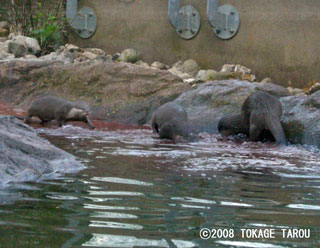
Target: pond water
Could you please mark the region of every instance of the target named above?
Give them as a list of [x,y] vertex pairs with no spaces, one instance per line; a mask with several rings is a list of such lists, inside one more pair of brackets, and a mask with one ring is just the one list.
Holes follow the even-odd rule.
[[[39,133],[48,139],[55,145],[77,156],[88,168],[76,174],[62,175],[58,179],[20,185],[5,191],[0,191],[0,247],[176,247],[180,248],[201,247],[320,247],[320,153],[316,148],[299,146],[282,147],[271,143],[255,143],[223,139],[218,135],[203,134],[199,142],[175,144],[171,142],[159,140],[149,129],[141,128],[111,129],[107,131],[92,131],[68,125],[57,129],[38,129]],[[250,232],[243,235],[241,229],[274,230],[274,238],[250,236]],[[215,229],[220,236],[206,240],[199,237],[201,228]],[[301,238],[283,236],[283,228],[287,233],[296,229],[306,234]]]

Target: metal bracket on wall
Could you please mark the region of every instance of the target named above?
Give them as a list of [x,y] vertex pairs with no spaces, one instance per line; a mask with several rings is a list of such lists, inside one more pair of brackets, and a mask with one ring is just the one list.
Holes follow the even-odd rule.
[[169,4],[168,13],[170,22],[176,30],[176,31],[181,38],[186,39],[191,39],[195,37],[198,33],[200,29],[200,15],[197,9],[190,5],[186,5],[180,8],[180,1],[178,0],[169,0]]
[[240,22],[239,15],[235,7],[234,7],[230,5],[223,5],[219,7],[218,6],[218,0],[207,0],[207,15],[210,23],[216,35],[221,39],[230,39],[235,36],[239,28]]
[[77,12],[78,7],[77,0],[67,0],[66,12],[66,16],[69,23],[73,29],[77,32],[80,37],[85,38],[90,38],[94,33],[96,29],[97,23],[97,18],[94,12],[91,8],[87,7],[83,7]]

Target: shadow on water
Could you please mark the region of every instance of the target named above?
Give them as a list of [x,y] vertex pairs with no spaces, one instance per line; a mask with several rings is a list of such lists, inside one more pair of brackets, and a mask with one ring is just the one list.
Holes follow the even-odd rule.
[[[57,146],[77,156],[87,165],[86,169],[75,175],[62,176],[59,179],[21,185],[0,193],[1,202],[0,211],[0,242],[3,247],[185,247],[320,247],[320,151],[312,147],[294,146],[283,147],[270,143],[254,143],[221,139],[219,135],[211,135],[203,134],[199,142],[175,144],[171,142],[159,140],[149,129],[137,129],[110,127],[107,132],[93,131],[67,125],[57,129],[39,129],[39,132]],[[240,237],[241,228],[275,229],[275,239],[252,239]],[[234,230],[234,237],[203,240],[198,235],[201,228]],[[311,234],[310,238],[284,238],[280,229],[284,228],[310,229]]]

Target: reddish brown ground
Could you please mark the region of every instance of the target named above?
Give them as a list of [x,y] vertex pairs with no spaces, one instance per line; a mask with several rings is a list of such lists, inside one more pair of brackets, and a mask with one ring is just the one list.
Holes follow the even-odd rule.
[[[135,126],[116,123],[100,121],[96,120],[91,120],[92,124],[96,127],[97,130],[115,130],[142,129],[150,129],[149,127],[145,126]],[[17,116],[24,117],[26,113],[27,112],[22,109],[5,102],[0,102],[0,115],[13,116]],[[89,128],[88,125],[82,122],[68,122],[73,125],[78,126],[85,128]],[[45,126],[47,128],[54,128],[58,127],[56,122],[51,122],[47,124]],[[41,128],[45,127],[43,125],[39,124],[31,124],[30,126],[34,127],[35,128]]]

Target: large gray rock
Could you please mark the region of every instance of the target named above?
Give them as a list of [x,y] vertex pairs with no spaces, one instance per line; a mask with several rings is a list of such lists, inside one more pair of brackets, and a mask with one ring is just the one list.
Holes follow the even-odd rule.
[[296,143],[315,145],[320,147],[320,91],[319,91],[309,96],[303,95],[292,96],[286,97],[280,99],[283,109],[282,121],[286,135],[289,141]]
[[[18,49],[21,49],[20,53],[19,54],[18,53],[19,57],[24,55],[27,54],[31,54],[36,55],[40,53],[41,49],[37,40],[36,39],[20,35],[14,37],[13,38],[9,43],[9,49],[13,54],[14,52],[14,50],[10,50],[19,47],[21,48]],[[22,47],[24,47],[25,51],[23,55],[21,46]]]
[[288,96],[289,94],[286,88],[272,84],[267,84],[251,83],[246,81],[230,80],[223,81],[215,81],[202,84],[182,94],[174,101],[184,107],[188,114],[190,120],[198,131],[204,131],[212,133],[217,133],[217,123],[222,116],[226,114],[235,114],[239,112],[242,105],[246,98],[252,93],[256,91],[264,91],[278,97],[283,96]]
[[7,187],[12,183],[35,180],[38,180],[49,174],[52,176],[57,173],[66,173],[76,171],[84,168],[73,156],[55,147],[46,140],[37,136],[35,130],[13,117],[4,116],[0,116],[0,188]]

